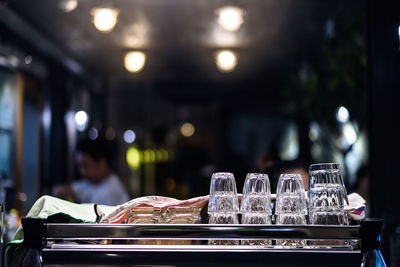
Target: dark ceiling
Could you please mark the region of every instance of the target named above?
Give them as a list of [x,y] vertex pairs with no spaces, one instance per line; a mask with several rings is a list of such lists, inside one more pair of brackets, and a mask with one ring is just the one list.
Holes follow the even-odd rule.
[[[324,40],[324,30],[326,21],[344,10],[355,13],[360,7],[360,1],[333,0],[288,0],[278,1],[274,0],[222,1],[192,0],[117,0],[109,1],[120,10],[119,22],[112,32],[105,34],[96,30],[91,21],[90,10],[101,2],[94,0],[80,0],[76,9],[69,13],[64,13],[59,7],[59,1],[51,0],[19,0],[9,2],[10,7],[24,18],[63,51],[90,70],[105,76],[112,80],[124,80],[141,79],[161,83],[197,84],[201,86],[205,83],[210,84],[247,84],[252,80],[254,85],[259,80],[269,80],[278,86],[284,80],[289,69],[298,67],[304,59],[310,58]],[[226,32],[218,27],[215,10],[226,5],[242,7],[245,11],[244,25],[236,32],[232,33]],[[220,73],[215,66],[214,56],[215,50],[229,48],[239,53],[238,67],[232,73]],[[123,65],[124,54],[132,49],[146,51],[147,60],[144,70],[138,74],[133,74],[126,71]]]

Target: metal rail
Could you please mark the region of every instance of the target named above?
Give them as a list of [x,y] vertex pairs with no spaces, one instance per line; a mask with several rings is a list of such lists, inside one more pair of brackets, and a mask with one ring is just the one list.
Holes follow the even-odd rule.
[[[22,222],[25,236],[24,245],[36,256],[36,265],[28,266],[42,266],[48,264],[123,265],[131,264],[144,265],[203,266],[246,266],[251,265],[258,266],[359,266],[364,256],[379,250],[381,220],[367,220],[356,226],[300,225],[238,225],[186,224],[71,224],[48,223],[43,219],[25,218]],[[271,239],[307,240],[307,245],[291,246],[267,245],[263,246],[233,245],[210,245],[205,241],[196,240],[257,240],[259,239]],[[154,242],[158,244],[172,244],[170,245],[146,245],[152,243],[143,240],[172,240],[165,242]],[[114,240],[105,244],[99,240]]]
[[314,239],[339,240],[360,239],[360,226],[327,226],[305,225],[229,225],[194,224],[192,225],[164,224],[151,224],[147,225],[127,224],[46,224],[46,240],[74,240],[107,239],[113,240],[124,239],[128,240],[133,239],[167,239],[171,240],[178,239],[202,240],[213,239]]

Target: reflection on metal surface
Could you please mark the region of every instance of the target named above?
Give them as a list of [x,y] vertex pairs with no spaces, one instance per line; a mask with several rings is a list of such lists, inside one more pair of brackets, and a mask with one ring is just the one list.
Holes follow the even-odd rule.
[[329,226],[307,225],[238,225],[208,224],[178,224],[174,225],[166,224],[156,224],[158,225],[144,224],[47,224],[47,240],[99,239],[156,239],[179,239],[206,240],[210,238],[217,239],[263,239],[268,238],[272,239],[276,238],[287,239],[330,239],[334,240],[351,239],[359,239],[359,226]]

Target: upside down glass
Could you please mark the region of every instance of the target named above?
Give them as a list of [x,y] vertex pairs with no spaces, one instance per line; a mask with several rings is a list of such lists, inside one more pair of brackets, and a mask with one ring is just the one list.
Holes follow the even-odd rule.
[[[306,218],[307,210],[305,194],[304,185],[301,175],[297,174],[281,174],[278,182],[277,189],[275,214],[276,216],[276,224],[306,224]],[[304,240],[277,240],[277,245],[288,246],[304,246],[307,242]]]
[[[213,174],[211,179],[209,201],[208,206],[209,224],[239,224],[238,217],[239,207],[238,202],[236,184],[234,176],[232,173],[223,172],[219,172]],[[236,240],[210,240],[208,244],[215,245],[238,245],[240,241]]]
[[308,200],[309,218],[310,224],[339,225],[348,225],[348,218],[346,210],[344,209],[344,205],[348,203],[346,188],[345,187],[341,170],[340,165],[336,163],[323,163],[321,164],[314,164],[310,166],[310,181],[308,195]]
[[[310,224],[332,225],[348,225],[348,216],[344,206],[348,202],[346,189],[344,183],[340,165],[336,163],[323,163],[319,164],[315,164],[311,165],[309,170],[310,178],[308,197],[309,221]],[[337,241],[332,240],[328,241],[324,240],[318,241],[310,241],[309,245],[323,245],[328,246],[337,245],[341,246],[346,245],[346,241],[337,240]]]
[[[243,189],[243,195],[240,209],[242,216],[242,224],[271,224],[271,201],[270,184],[268,176],[269,175],[257,173],[250,173],[247,174]],[[240,242],[244,245],[271,245],[271,240],[243,240]]]

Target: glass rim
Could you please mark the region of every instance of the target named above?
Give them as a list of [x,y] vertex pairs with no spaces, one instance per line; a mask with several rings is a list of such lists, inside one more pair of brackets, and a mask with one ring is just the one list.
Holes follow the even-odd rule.
[[309,171],[313,171],[326,170],[330,169],[337,170],[341,171],[341,167],[339,163],[318,163],[316,164],[311,164],[309,168]]

